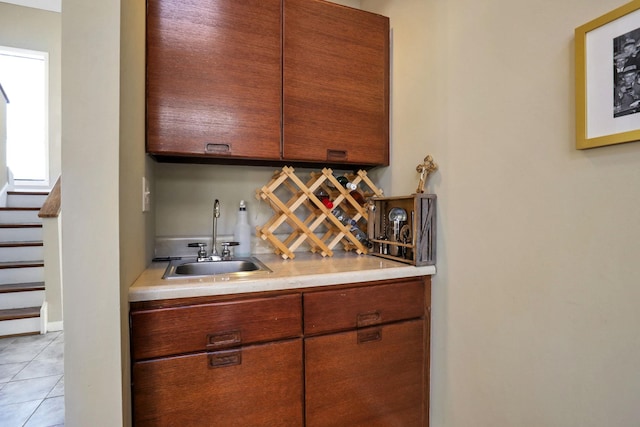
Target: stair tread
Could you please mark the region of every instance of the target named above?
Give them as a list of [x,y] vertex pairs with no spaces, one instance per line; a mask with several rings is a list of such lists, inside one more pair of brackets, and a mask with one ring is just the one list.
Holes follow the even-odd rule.
[[25,307],[27,308],[7,309],[0,310],[0,321],[21,319],[39,317],[40,315],[40,307]]
[[15,268],[41,267],[45,266],[44,265],[44,261],[18,261],[14,262],[0,262],[0,269]]
[[18,283],[4,284],[0,284],[0,294],[5,293],[19,292],[32,291],[37,291],[44,290],[45,286],[44,282],[31,282],[27,283]]
[[40,223],[9,223],[5,224],[0,224],[0,228],[42,228],[42,224]]
[[0,242],[0,248],[25,247],[38,247],[43,246],[43,241],[11,241],[9,242]]
[[6,192],[9,195],[28,195],[26,196],[32,195],[45,196],[49,195],[50,191],[40,190],[10,190]]
[[38,207],[8,207],[4,206],[6,207],[0,207],[0,211],[38,211],[42,208]]

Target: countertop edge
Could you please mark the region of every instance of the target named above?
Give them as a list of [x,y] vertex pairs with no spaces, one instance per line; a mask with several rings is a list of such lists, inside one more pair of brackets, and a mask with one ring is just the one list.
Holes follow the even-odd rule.
[[[274,273],[258,275],[242,279],[234,279],[219,277],[209,279],[172,281],[161,279],[161,272],[166,267],[167,263],[153,263],[129,289],[129,302],[136,302],[205,296],[214,296],[240,294],[267,291],[289,290],[354,283],[434,275],[436,271],[436,266],[416,266],[376,259],[375,261],[368,260],[360,267],[358,262],[353,262],[354,266],[349,271],[304,273],[290,272],[285,267],[281,267],[278,261],[270,260],[268,264]],[[302,261],[311,264],[317,263],[322,267],[317,270],[331,271],[326,265],[331,263],[332,259],[320,258],[322,259]],[[282,265],[296,265],[297,260],[290,260]],[[338,259],[336,262],[345,262]]]

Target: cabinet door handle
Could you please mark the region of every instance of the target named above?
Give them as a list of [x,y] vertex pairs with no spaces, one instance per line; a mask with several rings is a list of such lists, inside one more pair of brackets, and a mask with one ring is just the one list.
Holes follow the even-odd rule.
[[357,344],[364,344],[370,342],[382,341],[382,332],[380,328],[376,328],[378,329],[363,331],[359,331],[357,335]]
[[234,345],[241,343],[241,335],[239,329],[234,331],[229,331],[215,334],[211,334],[207,335],[207,340],[206,349],[212,349]]
[[328,149],[327,152],[327,160],[330,161],[344,161],[348,159],[347,151],[345,150],[338,150]]
[[205,148],[205,153],[229,153],[231,149],[231,148],[230,144],[220,143],[206,143]]
[[357,314],[356,322],[356,326],[359,327],[369,326],[381,323],[381,315],[379,311],[372,311],[374,312],[360,313]]
[[231,351],[225,351],[208,354],[208,366],[211,368],[220,368],[224,367],[240,365],[242,362],[242,354],[241,350],[233,350]]

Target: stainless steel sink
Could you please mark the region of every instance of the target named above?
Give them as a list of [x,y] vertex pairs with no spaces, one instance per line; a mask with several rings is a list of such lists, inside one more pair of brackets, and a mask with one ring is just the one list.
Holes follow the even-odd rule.
[[256,258],[251,257],[249,258],[235,258],[231,260],[197,262],[195,258],[185,258],[178,260],[172,260],[163,275],[163,279],[172,279],[202,277],[225,274],[237,276],[249,275],[256,272],[271,272],[270,269]]

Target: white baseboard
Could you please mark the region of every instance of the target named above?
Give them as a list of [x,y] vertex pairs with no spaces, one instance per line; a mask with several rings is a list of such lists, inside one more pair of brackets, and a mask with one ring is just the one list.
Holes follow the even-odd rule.
[[5,207],[3,206],[7,206],[7,193],[9,189],[9,185],[8,183],[4,185],[0,191],[0,206]]
[[48,315],[48,305],[47,301],[44,301],[40,309],[40,333],[42,334],[46,334],[47,330],[48,322],[47,323]]
[[62,331],[63,331],[63,321],[57,321],[53,322],[48,322],[47,325],[47,329],[49,332]]

